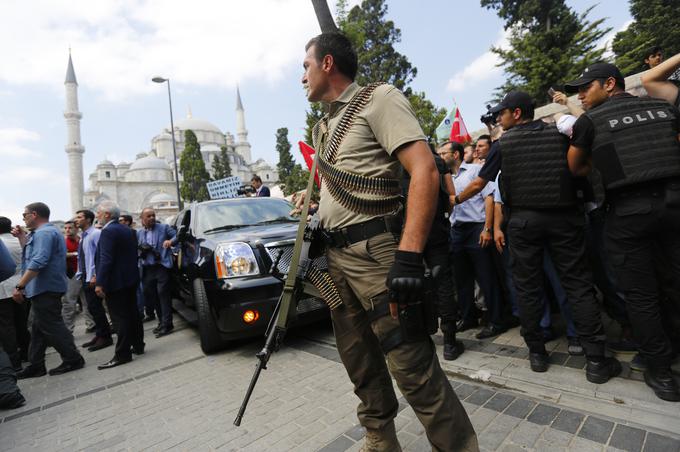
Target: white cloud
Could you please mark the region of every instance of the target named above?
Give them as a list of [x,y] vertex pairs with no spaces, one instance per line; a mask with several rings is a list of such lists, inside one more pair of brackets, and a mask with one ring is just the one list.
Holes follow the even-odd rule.
[[[478,84],[483,81],[494,77],[502,73],[502,69],[497,65],[500,61],[499,57],[489,50],[477,57],[464,68],[453,75],[449,80],[447,84],[447,91],[454,92],[462,92]],[[509,31],[501,31],[497,40],[492,46],[506,48],[508,41]]]
[[21,128],[0,128],[0,157],[5,158],[12,158],[31,157],[40,154],[26,146],[25,142],[36,142],[40,140],[40,135],[36,132]]
[[627,30],[628,28],[634,21],[633,19],[626,21],[619,29],[614,29],[604,36],[600,41],[597,46],[597,48],[604,48],[605,52],[603,56],[606,58],[611,58],[614,56],[613,51],[611,46],[614,38],[617,33]]
[[120,101],[159,90],[149,79],[156,75],[170,77],[175,85],[219,86],[231,88],[240,80],[251,78],[275,81],[283,77],[283,71],[299,63],[304,44],[308,38],[318,32],[318,26],[309,1],[291,0],[226,1],[196,0],[189,2],[178,0],[5,0],[0,21],[0,41],[13,43],[3,48],[3,63],[0,67],[0,80],[12,85],[36,84],[50,85],[62,92],[68,48],[72,47],[76,74],[80,82],[109,100]]

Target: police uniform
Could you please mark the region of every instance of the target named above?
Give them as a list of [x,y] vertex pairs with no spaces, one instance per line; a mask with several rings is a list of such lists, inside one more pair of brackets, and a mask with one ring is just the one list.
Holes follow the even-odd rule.
[[[520,313],[521,333],[530,351],[532,370],[543,371],[547,368],[547,356],[540,324],[543,313],[542,293],[544,249],[548,250],[571,305],[575,327],[588,361],[586,376],[590,382],[603,383],[620,370],[618,362],[604,358],[605,346],[605,335],[593,286],[591,273],[586,256],[584,231],[585,223],[584,215],[578,209],[574,182],[567,164],[568,139],[553,126],[538,120],[516,125],[510,129],[494,144],[486,163],[479,176],[492,182],[502,166],[502,176],[499,183],[509,215],[507,226],[509,249],[513,260],[512,271]],[[494,111],[518,107],[525,111],[531,107],[532,101],[526,93],[510,92]]]
[[[408,101],[397,89],[389,85],[377,86],[348,128],[341,124],[348,106],[354,97],[365,91],[354,82],[329,106],[329,112],[314,128],[314,144],[319,153],[319,165],[322,181],[318,214],[328,240],[326,255],[329,273],[337,287],[345,307],[331,311],[338,350],[359,399],[358,416],[360,423],[368,429],[390,429],[399,409],[390,376],[394,377],[400,390],[424,426],[429,440],[435,450],[477,450],[477,440],[471,423],[439,364],[432,341],[427,337],[415,342],[399,341],[399,322],[389,315],[386,279],[397,249],[401,225],[396,212],[400,211],[400,190],[401,166],[393,153],[403,145],[425,138]],[[333,137],[346,129],[340,145],[333,149]],[[362,190],[370,185],[376,190]]]
[[[624,296],[635,339],[651,373],[645,372],[645,379],[660,397],[669,400],[680,400],[680,394],[669,373],[672,356],[671,344],[663,329],[659,306],[659,281],[653,265],[664,252],[669,270],[675,277],[674,284],[678,284],[680,272],[680,155],[678,136],[680,129],[680,113],[677,108],[662,100],[638,97],[622,92],[612,96],[580,117],[574,127],[572,144],[592,158],[593,165],[601,174],[606,193],[607,212],[606,221],[606,246]],[[585,83],[582,78],[568,84],[572,91]],[[659,380],[649,381],[665,373],[667,385],[658,386]],[[616,70],[608,76],[623,79],[615,66],[607,65]]]
[[[458,308],[456,300],[456,288],[449,259],[449,236],[450,222],[446,211],[449,204],[449,195],[443,178],[451,178],[451,170],[439,155],[432,153],[439,175],[439,187],[435,215],[423,254],[425,261],[433,276],[436,290],[436,306],[440,321],[440,327],[444,337],[445,350],[444,355],[445,359],[455,359],[462,351],[462,343],[456,345],[456,320]],[[403,194],[407,195],[411,177],[404,171],[404,179]]]

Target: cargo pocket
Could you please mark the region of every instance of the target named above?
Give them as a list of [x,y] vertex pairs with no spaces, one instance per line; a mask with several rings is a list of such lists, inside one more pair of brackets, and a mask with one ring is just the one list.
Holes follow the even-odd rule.
[[528,220],[520,218],[512,217],[511,217],[508,222],[507,227],[510,231],[510,229],[517,230],[521,230],[525,229],[528,223]]
[[665,192],[665,203],[666,207],[680,207],[680,181],[671,181],[666,183]]

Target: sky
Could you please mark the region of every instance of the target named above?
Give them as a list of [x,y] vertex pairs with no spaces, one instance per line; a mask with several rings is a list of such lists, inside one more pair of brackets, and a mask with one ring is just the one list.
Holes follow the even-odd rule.
[[[41,200],[51,207],[53,220],[70,218],[67,158],[64,149],[66,138],[64,80],[70,49],[79,86],[79,106],[82,113],[81,137],[85,150],[83,161],[85,180],[101,160],[133,161],[137,153],[150,151],[151,139],[170,124],[166,86],[151,82],[154,75],[171,79],[174,119],[184,118],[190,108],[193,117],[210,121],[222,130],[235,133],[236,85],[240,88],[253,159],[262,158],[276,165],[275,131],[287,126],[297,161],[303,162],[295,144],[304,137],[305,112],[309,107],[300,83],[305,42],[320,32],[309,0],[192,0],[30,0],[4,0],[0,20],[1,63],[0,72],[0,214],[19,222],[24,205]],[[419,71],[412,88],[424,92],[437,106],[449,108],[455,100],[470,131],[483,127],[479,120],[494,89],[503,83],[504,75],[489,47],[504,44],[503,24],[493,12],[482,8],[477,0],[387,0],[389,18],[401,31],[402,41],[396,46]],[[631,20],[626,1],[608,0],[566,0],[578,13],[595,4],[590,19],[604,18],[613,31],[602,43],[610,42],[615,32],[628,26]]]

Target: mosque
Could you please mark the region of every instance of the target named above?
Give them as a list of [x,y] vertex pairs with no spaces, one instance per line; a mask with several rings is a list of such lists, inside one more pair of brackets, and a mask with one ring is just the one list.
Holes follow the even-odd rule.
[[[117,203],[123,212],[138,217],[144,207],[154,207],[158,218],[164,219],[178,213],[174,175],[174,165],[171,130],[169,126],[152,138],[149,152],[137,154],[134,161],[115,164],[107,160],[100,162],[88,178],[88,189],[84,188],[82,157],[85,151],[80,139],[80,120],[83,114],[78,111],[77,83],[71,55],[69,55],[65,84],[66,94],[66,108],[64,114],[67,127],[67,144],[65,148],[69,161],[70,197],[72,212],[84,208],[94,209],[102,201],[111,200]],[[191,130],[196,134],[207,170],[212,173],[212,162],[225,146],[233,176],[237,176],[246,184],[254,174],[259,175],[265,184],[271,186],[278,182],[277,168],[262,159],[252,162],[251,149],[245,124],[245,114],[240,94],[237,87],[236,98],[237,125],[235,138],[230,132],[223,132],[209,121],[193,118],[191,112],[183,119],[174,123],[174,132],[178,159],[184,147],[185,130]]]

